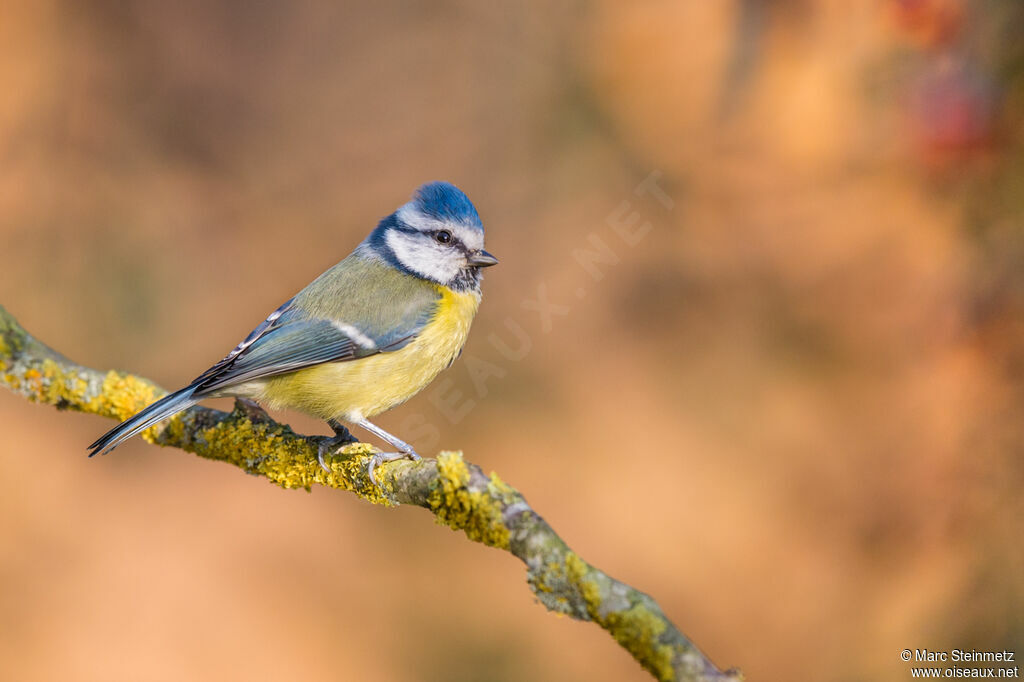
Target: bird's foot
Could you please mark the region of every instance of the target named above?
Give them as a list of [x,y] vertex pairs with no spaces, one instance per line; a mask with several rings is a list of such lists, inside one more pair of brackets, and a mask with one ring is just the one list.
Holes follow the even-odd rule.
[[334,454],[346,445],[359,441],[348,430],[345,426],[336,421],[332,420],[328,422],[335,433],[335,437],[322,439],[318,446],[318,461],[320,465],[326,472],[330,473],[332,469],[327,465],[325,457],[329,454]]
[[374,472],[377,466],[384,463],[404,459],[408,459],[414,461],[418,461],[422,458],[411,448],[405,452],[393,452],[387,453],[381,452],[377,453],[372,456],[368,466],[368,477],[370,481],[374,486],[378,485]]

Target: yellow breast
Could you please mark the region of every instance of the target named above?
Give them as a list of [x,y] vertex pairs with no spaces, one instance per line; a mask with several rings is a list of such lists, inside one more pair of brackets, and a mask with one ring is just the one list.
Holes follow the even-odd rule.
[[437,286],[441,296],[434,314],[416,337],[407,345],[398,351],[383,353],[352,361],[324,364],[271,378],[264,387],[261,398],[272,407],[294,409],[324,419],[336,418],[348,421],[362,417],[369,418],[404,402],[421,390],[454,361],[461,351],[480,302],[479,292],[461,293]]

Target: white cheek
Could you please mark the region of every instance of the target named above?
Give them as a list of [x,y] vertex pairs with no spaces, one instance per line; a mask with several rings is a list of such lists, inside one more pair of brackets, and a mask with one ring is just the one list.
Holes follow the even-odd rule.
[[415,236],[393,231],[389,231],[386,236],[386,241],[400,263],[405,267],[423,277],[442,283],[449,282],[457,276],[460,270],[459,258],[450,250],[445,247],[428,242]]

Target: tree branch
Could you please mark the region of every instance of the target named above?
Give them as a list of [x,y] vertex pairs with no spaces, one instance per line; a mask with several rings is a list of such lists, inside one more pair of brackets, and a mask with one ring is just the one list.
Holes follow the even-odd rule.
[[[413,504],[430,510],[443,524],[466,533],[468,539],[511,552],[526,564],[528,585],[542,604],[550,610],[597,623],[659,680],[685,682],[741,680],[739,671],[720,672],[666,617],[653,598],[612,578],[580,558],[526,502],[520,493],[493,474],[488,476],[456,452],[441,452],[436,460],[402,461],[381,465],[376,472],[381,487],[371,485],[365,472],[373,447],[360,442],[345,447],[343,456],[332,459],[330,473],[321,470],[316,457],[320,437],[303,436],[238,402],[231,413],[196,406],[142,434],[148,442],[180,448],[208,459],[224,461],[285,488],[309,488],[314,484],[347,490],[372,503],[386,505]],[[102,372],[77,365],[32,337],[0,305],[0,382],[33,402],[124,420],[166,393],[147,379],[116,371]]]

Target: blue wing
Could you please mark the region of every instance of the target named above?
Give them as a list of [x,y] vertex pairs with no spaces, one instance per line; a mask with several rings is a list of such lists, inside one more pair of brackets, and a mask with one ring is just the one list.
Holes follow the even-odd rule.
[[252,380],[279,375],[322,363],[348,361],[400,349],[413,340],[436,312],[439,294],[429,283],[402,274],[377,260],[359,257],[357,253],[325,272],[312,284],[273,312],[225,357],[184,388],[163,398],[117,426],[90,446],[91,455],[109,451],[134,434],[195,404],[206,397],[231,392],[226,389]]
[[293,298],[277,310],[255,329],[226,357],[194,380],[190,386],[194,388],[196,397],[213,394],[225,388],[253,380],[277,375],[328,362],[350,361],[380,353],[398,350],[408,344],[419,332],[431,316],[434,306],[422,306],[405,317],[404,323],[391,328],[385,333],[375,333],[350,323],[309,316],[306,312],[296,307]]
[[227,370],[239,356],[268,331],[287,313],[293,311],[295,296],[276,309],[224,358],[191,382],[190,386],[197,387],[214,378]]

